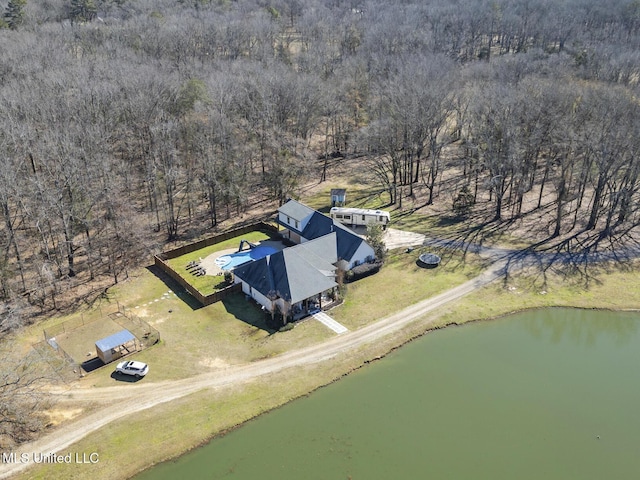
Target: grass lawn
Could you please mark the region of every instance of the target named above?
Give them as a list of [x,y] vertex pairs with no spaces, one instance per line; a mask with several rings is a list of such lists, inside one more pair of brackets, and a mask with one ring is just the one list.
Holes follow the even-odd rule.
[[222,277],[218,278],[207,275],[198,277],[190,273],[186,267],[191,262],[196,262],[200,259],[205,258],[214,253],[235,248],[237,249],[241,240],[243,239],[253,243],[272,239],[267,234],[256,231],[192,252],[169,260],[166,262],[181,276],[185,279],[201,293],[204,295],[208,295],[226,286]]
[[353,330],[398,311],[408,306],[435,295],[462,283],[479,274],[485,265],[481,259],[473,255],[464,256],[457,252],[429,248],[428,251],[438,253],[443,261],[437,268],[427,269],[419,267],[416,262],[420,254],[428,250],[424,248],[406,253],[405,249],[394,250],[389,253],[386,263],[378,273],[347,285],[347,294],[343,304],[328,312],[334,319]]
[[528,247],[532,245],[532,241],[506,233],[505,226],[498,222],[494,225],[482,225],[482,228],[475,228],[485,221],[481,219],[459,219],[440,214],[427,215],[414,211],[411,207],[403,210],[397,209],[397,205],[392,206],[388,205],[389,197],[387,192],[378,188],[359,185],[351,185],[347,182],[336,182],[318,190],[304,200],[305,204],[317,210],[328,214],[330,207],[330,189],[335,188],[347,188],[347,206],[355,208],[380,209],[390,211],[391,217],[390,227],[424,234],[431,237],[458,239],[496,246],[505,245],[515,249]]
[[637,260],[628,265],[600,265],[591,267],[588,277],[574,273],[570,275],[553,273],[543,278],[536,272],[521,272],[511,277],[506,285],[504,282],[496,282],[460,300],[453,309],[449,309],[443,317],[442,323],[463,323],[470,320],[492,318],[523,310],[548,307],[569,307],[593,309],[628,310],[640,310],[640,283],[637,272],[640,267],[640,261]]
[[476,229],[472,220],[464,219],[465,220],[439,215],[426,215],[409,210],[393,212],[390,227],[424,234],[428,237],[464,240],[468,242],[494,246],[507,246],[511,249],[523,249],[531,246],[533,241],[521,238],[507,233],[502,224],[488,225]]
[[388,194],[379,188],[373,187],[366,187],[362,185],[352,185],[347,182],[327,184],[325,187],[317,191],[312,195],[304,199],[304,203],[310,207],[324,213],[328,214],[331,207],[331,198],[330,193],[332,188],[345,188],[347,191],[347,206],[353,208],[384,209],[388,203]]
[[[163,288],[151,288],[152,284],[163,282],[147,270],[128,289],[122,284],[118,301],[127,305],[127,309],[160,331],[161,339],[160,343],[135,355],[135,359],[149,363],[152,367],[148,376],[149,381],[183,378],[199,372],[250,362],[282,353],[294,345],[302,347],[330,338],[333,333],[316,321],[302,321],[292,330],[275,334],[267,327],[265,313],[242,294],[233,295],[221,302],[205,307],[198,306],[188,294],[176,290],[166,296],[168,286],[163,284]],[[98,386],[114,385],[114,381],[110,376],[112,368],[108,366],[80,380],[87,385]],[[140,299],[138,294],[141,290],[159,296]],[[135,300],[131,303],[124,297],[130,292]]]

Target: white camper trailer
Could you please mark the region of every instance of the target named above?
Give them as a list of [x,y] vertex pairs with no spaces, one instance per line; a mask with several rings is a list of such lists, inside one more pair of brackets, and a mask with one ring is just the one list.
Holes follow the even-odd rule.
[[330,217],[336,221],[346,225],[365,226],[371,223],[381,225],[385,230],[390,220],[390,214],[386,211],[365,209],[337,207],[332,207],[330,211]]

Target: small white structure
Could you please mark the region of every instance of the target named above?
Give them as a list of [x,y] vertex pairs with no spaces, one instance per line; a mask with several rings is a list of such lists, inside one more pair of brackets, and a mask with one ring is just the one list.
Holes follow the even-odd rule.
[[381,225],[385,230],[390,220],[390,215],[388,211],[365,209],[339,207],[332,207],[330,211],[330,217],[334,220],[343,224],[348,225],[365,226],[371,223]]
[[96,351],[98,357],[102,362],[106,364],[138,350],[138,343],[136,337],[129,331],[125,329],[117,333],[99,340],[95,343]]

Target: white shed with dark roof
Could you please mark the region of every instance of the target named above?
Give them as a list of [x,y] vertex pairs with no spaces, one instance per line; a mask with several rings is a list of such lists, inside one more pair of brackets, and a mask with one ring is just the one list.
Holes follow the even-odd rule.
[[340,206],[344,206],[346,203],[346,189],[342,188],[337,188],[335,189],[331,189],[330,193],[331,197],[331,207]]

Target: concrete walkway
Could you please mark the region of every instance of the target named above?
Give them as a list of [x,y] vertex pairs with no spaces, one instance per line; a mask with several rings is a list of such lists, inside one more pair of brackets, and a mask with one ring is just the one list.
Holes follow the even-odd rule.
[[330,317],[326,313],[319,311],[311,315],[313,318],[319,321],[326,326],[335,332],[335,333],[340,334],[344,333],[348,331],[348,329]]

